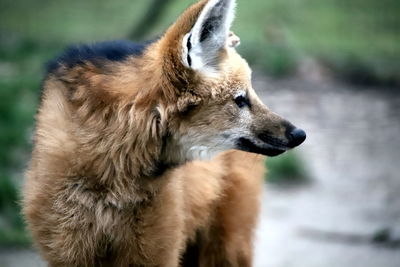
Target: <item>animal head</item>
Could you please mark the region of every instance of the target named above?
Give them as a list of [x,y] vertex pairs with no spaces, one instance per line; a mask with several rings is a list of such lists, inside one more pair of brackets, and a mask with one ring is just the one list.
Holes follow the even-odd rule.
[[262,103],[252,87],[251,80],[251,70],[245,60],[236,52],[235,48],[239,43],[239,39],[230,30],[234,17],[236,0],[205,0],[199,2],[188,9],[166,33],[158,43],[159,51],[162,51],[162,70],[166,78],[173,85],[176,96],[173,101],[177,112],[169,118],[167,123],[168,133],[168,140],[165,151],[170,160],[179,159],[189,160],[209,158],[220,152],[231,149],[237,149],[269,156],[275,156],[301,144],[306,138],[305,132],[274,113]]

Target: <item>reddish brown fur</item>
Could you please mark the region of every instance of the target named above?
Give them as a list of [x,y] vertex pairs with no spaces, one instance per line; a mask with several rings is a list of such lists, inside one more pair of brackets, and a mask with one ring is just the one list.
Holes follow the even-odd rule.
[[[248,70],[236,66],[235,62],[242,60],[236,55],[230,56],[229,62],[220,67],[226,71],[219,78],[208,80],[184,66],[177,60],[183,35],[189,31],[207,1],[202,1],[187,10],[179,20],[170,28],[162,39],[149,47],[142,57],[131,57],[122,62],[108,62],[103,69],[89,63],[71,68],[62,67],[48,77],[44,85],[43,100],[38,112],[34,149],[24,189],[24,213],[38,249],[51,266],[179,266],[187,244],[195,242],[199,250],[199,266],[251,266],[253,230],[257,219],[261,179],[263,171],[263,157],[238,151],[231,151],[221,154],[211,161],[193,161],[167,171],[157,178],[152,177],[158,163],[168,161],[171,153],[165,153],[164,137],[172,130],[183,133],[200,118],[209,118],[202,130],[207,131],[206,126],[228,123],[220,120],[221,110],[231,93],[226,88],[248,88],[250,83]],[[208,102],[207,109],[201,108],[191,115],[181,115],[192,106],[200,107],[203,102]],[[228,58],[224,51],[220,58]]]

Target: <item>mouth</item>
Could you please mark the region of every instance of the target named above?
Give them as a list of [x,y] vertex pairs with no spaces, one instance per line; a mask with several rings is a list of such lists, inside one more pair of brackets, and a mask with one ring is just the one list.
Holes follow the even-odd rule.
[[238,139],[237,144],[237,148],[243,151],[260,154],[271,157],[279,155],[285,152],[288,149],[281,147],[277,147],[269,145],[267,146],[261,146],[257,145],[252,141],[249,139],[242,137]]

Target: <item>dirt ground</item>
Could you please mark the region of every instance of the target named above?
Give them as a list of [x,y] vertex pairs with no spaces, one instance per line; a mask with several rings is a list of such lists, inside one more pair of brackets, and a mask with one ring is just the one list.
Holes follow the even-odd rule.
[[[308,135],[306,142],[299,150],[311,176],[311,183],[303,186],[285,188],[269,185],[265,186],[262,211],[255,247],[255,267],[400,267],[400,179],[398,161],[400,157],[400,93],[386,88],[376,88],[356,87],[330,82],[313,82],[295,79],[280,81],[275,81],[256,75],[254,85],[262,100],[272,109],[306,131]],[[0,250],[0,267],[46,266],[32,250],[9,250]]]

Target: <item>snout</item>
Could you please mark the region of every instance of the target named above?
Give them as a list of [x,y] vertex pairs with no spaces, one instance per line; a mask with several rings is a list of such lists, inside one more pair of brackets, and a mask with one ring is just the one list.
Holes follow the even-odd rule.
[[288,150],[298,146],[304,142],[306,138],[306,134],[304,130],[295,127],[285,120],[281,125],[282,131],[278,131],[278,133],[273,132],[269,129],[267,129],[258,134],[254,136],[242,137],[238,139],[237,146],[239,149],[250,152],[261,154],[268,156],[275,156],[283,153]]

